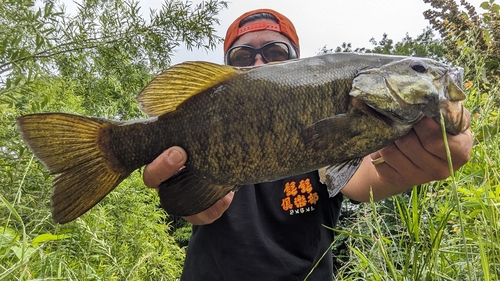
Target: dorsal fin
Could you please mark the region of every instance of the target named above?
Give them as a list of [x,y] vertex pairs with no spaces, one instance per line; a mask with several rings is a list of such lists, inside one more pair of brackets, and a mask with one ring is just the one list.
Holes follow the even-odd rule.
[[153,79],[138,95],[137,99],[141,106],[141,110],[151,117],[161,115],[165,113],[173,111],[188,98],[213,87],[235,75],[239,72],[238,69],[229,66],[206,62],[186,62],[173,66]]

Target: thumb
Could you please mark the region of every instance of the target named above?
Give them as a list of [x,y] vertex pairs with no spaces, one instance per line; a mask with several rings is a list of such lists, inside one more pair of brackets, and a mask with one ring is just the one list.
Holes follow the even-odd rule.
[[157,188],[161,183],[169,178],[178,172],[184,165],[187,159],[187,155],[184,149],[178,146],[174,146],[166,150],[161,154],[152,162],[145,167],[143,174],[143,180],[145,185],[152,188]]

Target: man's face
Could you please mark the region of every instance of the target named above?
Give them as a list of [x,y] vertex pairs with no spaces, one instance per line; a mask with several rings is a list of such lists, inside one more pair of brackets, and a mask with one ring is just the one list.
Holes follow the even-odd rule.
[[[274,41],[279,41],[284,42],[291,46],[290,40],[285,36],[277,32],[268,30],[259,31],[251,32],[244,34],[240,37],[233,43],[231,47],[241,45],[245,45],[250,46],[254,48],[260,48],[267,43]],[[256,54],[255,58],[251,66],[254,66],[266,64],[266,62],[260,54]]]

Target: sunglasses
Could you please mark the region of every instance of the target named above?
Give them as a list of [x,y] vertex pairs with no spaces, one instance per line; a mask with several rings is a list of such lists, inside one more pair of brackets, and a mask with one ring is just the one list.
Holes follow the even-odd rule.
[[264,44],[261,48],[254,48],[250,46],[245,45],[241,45],[235,46],[229,49],[226,53],[225,58],[225,62],[227,65],[240,67],[251,66],[254,61],[257,54],[260,54],[262,58],[265,63],[283,61],[297,58],[296,52],[290,45],[284,42],[275,41]]

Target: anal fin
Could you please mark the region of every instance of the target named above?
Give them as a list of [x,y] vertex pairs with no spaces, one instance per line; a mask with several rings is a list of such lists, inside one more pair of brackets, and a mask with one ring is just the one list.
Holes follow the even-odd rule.
[[175,175],[164,182],[159,187],[159,194],[162,208],[170,215],[183,216],[190,216],[201,212],[207,209],[230,192],[239,188],[241,186],[229,185],[219,185],[211,183],[207,180],[192,173],[186,168],[184,168]]

